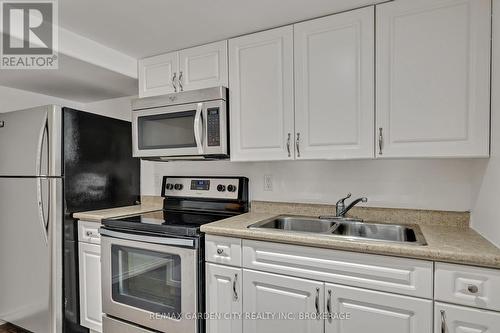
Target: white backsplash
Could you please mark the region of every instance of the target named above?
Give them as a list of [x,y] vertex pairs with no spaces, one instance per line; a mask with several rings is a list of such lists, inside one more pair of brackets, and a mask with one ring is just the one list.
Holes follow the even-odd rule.
[[[250,196],[252,200],[333,204],[342,196],[349,192],[353,192],[353,197],[366,196],[370,199],[366,206],[381,207],[409,208],[463,211],[471,210],[476,199],[481,176],[488,160],[448,159],[450,160],[390,160],[334,161],[296,161],[239,163],[224,161],[170,162],[142,162],[142,195],[159,195],[161,191],[161,178],[165,175],[205,176],[228,175],[247,176],[250,180]],[[272,176],[272,191],[265,191],[264,176]]]

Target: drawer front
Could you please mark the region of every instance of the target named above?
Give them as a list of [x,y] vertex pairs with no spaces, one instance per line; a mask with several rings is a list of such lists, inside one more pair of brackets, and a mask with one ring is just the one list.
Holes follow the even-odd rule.
[[98,230],[101,226],[101,224],[96,222],[92,222],[84,221],[80,220],[79,222],[78,220],[78,238],[79,242],[82,242],[94,244],[100,244],[101,240],[100,242],[101,237]]
[[217,263],[222,264],[239,267],[243,266],[242,265],[242,244],[241,239],[217,236],[207,235],[205,242],[205,258],[207,262]]
[[125,322],[108,317],[103,315],[103,332],[110,333],[154,333],[154,331],[145,329],[141,327]]
[[489,311],[453,305],[436,302],[434,309],[434,332],[439,333],[443,332],[450,333],[495,333],[499,332],[500,326],[500,313]]
[[383,256],[291,245],[247,240],[243,240],[243,267],[264,271],[353,286],[389,292],[432,299],[433,293],[433,263],[428,261]]
[[436,263],[435,270],[435,299],[441,301],[459,304],[481,308],[500,311],[500,270],[482,268],[476,267],[442,263]]

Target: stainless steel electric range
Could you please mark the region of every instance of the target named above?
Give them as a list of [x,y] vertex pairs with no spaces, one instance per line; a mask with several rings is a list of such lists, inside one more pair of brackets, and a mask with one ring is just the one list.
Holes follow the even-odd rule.
[[206,330],[201,314],[205,311],[204,282],[204,238],[200,231],[201,225],[244,213],[248,211],[248,179],[243,177],[172,177],[168,176],[163,178],[162,193],[164,200],[163,210],[129,217],[104,220],[100,231],[102,236],[102,268],[103,306],[103,333],[167,332],[202,333]]

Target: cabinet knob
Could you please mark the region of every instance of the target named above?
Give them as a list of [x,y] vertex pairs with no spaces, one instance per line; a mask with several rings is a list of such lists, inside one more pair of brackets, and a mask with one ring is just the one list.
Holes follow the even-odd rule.
[[217,253],[218,255],[222,255],[224,252],[224,250],[222,249],[217,249]]
[[478,293],[479,289],[477,285],[472,285],[472,284],[467,286],[467,289],[469,293],[474,294]]

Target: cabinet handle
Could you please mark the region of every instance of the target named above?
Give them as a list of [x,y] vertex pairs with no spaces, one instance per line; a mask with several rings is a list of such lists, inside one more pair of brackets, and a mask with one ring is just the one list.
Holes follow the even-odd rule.
[[327,306],[327,310],[328,314],[331,314],[331,309],[332,295],[332,291],[330,290],[328,290],[328,295]]
[[222,255],[224,252],[224,250],[222,249],[217,249],[217,253],[218,255]]
[[181,71],[180,70],[178,82],[179,84],[180,90],[182,93],[183,89],[183,82],[182,84],[183,76],[183,72]]
[[291,133],[288,133],[287,144],[286,143],[287,147],[288,157],[291,157],[291,151],[290,147],[291,139]]
[[467,289],[469,293],[474,294],[478,293],[479,289],[477,285],[472,285],[472,284],[467,286]]
[[440,310],[441,318],[441,333],[446,333],[446,321],[445,312],[444,310]]
[[315,306],[317,315],[320,315],[319,305],[320,289],[321,288],[316,288],[316,289]]
[[238,299],[238,294],[236,288],[237,281],[238,277],[238,274],[236,274],[234,275],[233,286],[233,295],[234,301],[237,301]]
[[94,234],[92,231],[86,231],[86,236],[90,238],[99,238],[99,236]]
[[301,158],[300,157],[300,133],[297,133],[296,136],[296,143],[297,157]]
[[379,155],[382,155],[383,153],[383,128],[379,128],[379,135],[378,139],[379,151]]
[[174,73],[172,79],[172,84],[174,88],[174,92],[177,92],[177,88],[176,84],[175,80],[176,82],[177,73]]

